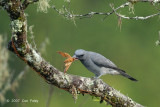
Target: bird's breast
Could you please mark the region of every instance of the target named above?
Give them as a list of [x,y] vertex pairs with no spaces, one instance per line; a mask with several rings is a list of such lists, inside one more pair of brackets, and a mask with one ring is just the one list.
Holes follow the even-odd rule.
[[99,74],[100,72],[100,67],[99,67],[96,65],[90,60],[84,60],[80,62],[87,68],[87,69],[95,74]]

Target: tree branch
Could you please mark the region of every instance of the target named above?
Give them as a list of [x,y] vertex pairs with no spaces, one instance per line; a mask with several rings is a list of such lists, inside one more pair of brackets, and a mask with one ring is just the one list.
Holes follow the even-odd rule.
[[41,57],[39,53],[30,46],[27,40],[27,23],[26,16],[24,12],[25,8],[21,8],[23,7],[23,3],[20,2],[22,1],[16,0],[12,0],[10,5],[8,5],[8,1],[4,2],[9,6],[5,8],[9,15],[11,19],[12,38],[8,45],[8,49],[13,52],[22,60],[28,65],[42,77],[48,83],[58,87],[59,88],[67,91],[72,94],[75,99],[77,98],[77,94],[89,94],[93,96],[100,97],[102,102],[103,100],[107,102],[113,106],[116,107],[143,107],[143,106],[135,102],[130,98],[122,94],[121,93],[99,79],[95,80],[93,80],[90,78],[83,77],[74,75],[66,74],[58,70],[53,66],[51,65]]
[[[66,18],[80,18],[78,19],[86,18],[90,18],[94,16],[95,15],[102,15],[106,17],[114,13],[114,11],[109,12],[105,13],[101,12],[91,12],[84,14],[78,14],[80,15],[76,14],[72,14],[64,5],[63,7],[64,11],[62,12],[59,10],[54,6],[52,6],[55,11],[59,14],[65,17]],[[115,10],[118,10],[127,6],[129,6],[129,3],[131,2],[127,2],[123,4],[116,8]]]
[[131,7],[129,6],[133,5],[138,2],[149,2],[153,4],[160,3],[160,0],[127,0],[128,2],[122,4],[116,8],[114,10],[113,6],[111,7],[113,11],[109,12],[91,12],[84,14],[73,14],[73,12],[71,12],[64,6],[63,5],[63,10],[61,9],[62,10],[57,9],[54,5],[53,8],[58,14],[63,16],[68,19],[75,19],[75,18],[79,19],[86,18],[91,18],[95,15],[101,15],[106,17],[104,19],[108,16],[112,15],[114,13],[118,16],[124,19],[133,19],[140,20],[144,20],[160,15],[159,9],[156,9],[159,11],[155,14],[153,14],[146,16],[139,16],[131,17],[127,17],[124,15],[119,14],[116,12],[122,8],[124,8],[128,6]]
[[140,2],[147,2],[156,3],[160,3],[160,0],[128,0],[128,1],[133,3]]
[[142,16],[128,17],[124,15],[122,15],[116,12],[116,9],[114,9],[113,5],[110,5],[110,6],[118,17],[125,19],[130,19],[141,20],[145,20],[153,17],[156,16],[160,15],[160,12],[159,12],[155,14],[149,15],[144,17]]

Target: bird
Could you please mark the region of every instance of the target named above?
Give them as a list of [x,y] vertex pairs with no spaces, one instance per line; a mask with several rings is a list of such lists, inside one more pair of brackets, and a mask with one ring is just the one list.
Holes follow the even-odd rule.
[[77,49],[72,57],[78,60],[80,60],[81,63],[90,71],[95,74],[95,77],[93,78],[97,79],[101,77],[103,75],[109,74],[114,75],[121,75],[133,81],[139,81],[129,75],[123,70],[118,68],[114,63],[102,55],[98,53],[90,51],[87,51],[83,49]]

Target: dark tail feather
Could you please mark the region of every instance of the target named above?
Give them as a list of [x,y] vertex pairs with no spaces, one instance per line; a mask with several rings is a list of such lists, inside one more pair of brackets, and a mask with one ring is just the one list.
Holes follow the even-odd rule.
[[139,81],[134,78],[130,76],[123,71],[119,71],[121,75],[133,81]]

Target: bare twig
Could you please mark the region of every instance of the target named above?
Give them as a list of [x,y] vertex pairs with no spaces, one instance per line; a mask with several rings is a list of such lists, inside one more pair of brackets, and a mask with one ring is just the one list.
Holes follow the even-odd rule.
[[[114,13],[114,11],[109,12],[105,13],[101,12],[90,12],[86,14],[78,14],[80,15],[76,14],[73,14],[69,11],[67,9],[64,5],[63,7],[64,11],[59,10],[54,6],[52,6],[55,11],[59,14],[64,16],[66,18],[73,18],[73,17],[81,19],[84,18],[90,18],[95,15],[102,15],[106,17]],[[118,9],[123,8],[129,5],[129,2],[127,2],[123,4],[116,8],[115,10],[120,10]]]
[[95,15],[101,15],[106,17],[104,19],[108,16],[114,13],[118,16],[124,19],[131,19],[140,20],[144,20],[160,15],[160,12],[146,16],[142,16],[128,17],[124,15],[122,15],[116,12],[118,11],[118,10],[127,6],[128,6],[133,3],[138,2],[147,2],[156,3],[160,3],[160,0],[127,0],[129,1],[121,5],[116,8],[112,7],[114,6],[111,7],[113,11],[109,12],[90,12],[86,14],[73,14],[64,6],[63,5],[63,9],[58,10],[54,5],[53,8],[58,14],[59,14],[63,16],[68,19],[74,19],[72,18],[76,19],[74,18],[78,19],[87,18],[91,18]]
[[128,0],[128,1],[133,3],[134,2],[149,2],[156,3],[160,3],[160,0]]
[[156,16],[160,15],[160,12],[159,12],[155,14],[149,15],[144,17],[142,16],[128,17],[124,15],[122,15],[116,12],[116,11],[113,6],[114,5],[110,5],[110,6],[118,17],[120,17],[124,19],[130,19],[141,20],[145,20],[153,17]]

